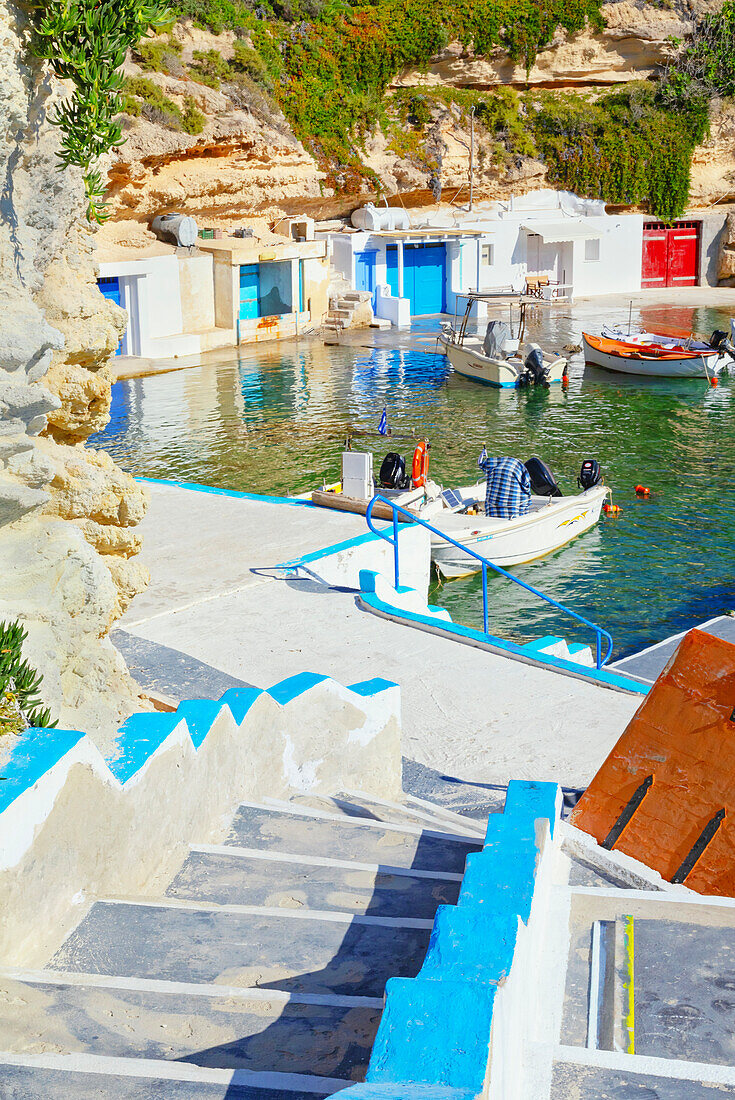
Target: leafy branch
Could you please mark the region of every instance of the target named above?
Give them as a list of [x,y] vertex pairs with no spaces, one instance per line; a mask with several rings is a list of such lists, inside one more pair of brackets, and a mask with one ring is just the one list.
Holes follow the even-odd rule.
[[30,13],[33,35],[32,48],[36,56],[49,62],[52,71],[58,78],[72,81],[74,92],[49,114],[49,121],[63,132],[60,151],[61,170],[73,165],[82,169],[87,203],[87,220],[102,223],[108,216],[104,201],[105,187],[97,164],[99,157],[124,143],[117,117],[123,106],[121,95],[123,79],[119,71],[128,50],[150,32],[172,22],[174,17],[164,0],[33,0]]
[[35,671],[22,656],[22,646],[27,637],[27,633],[18,621],[11,623],[0,622],[0,733],[20,733],[29,726],[42,727],[54,727],[49,709],[42,706],[39,694],[43,676]]

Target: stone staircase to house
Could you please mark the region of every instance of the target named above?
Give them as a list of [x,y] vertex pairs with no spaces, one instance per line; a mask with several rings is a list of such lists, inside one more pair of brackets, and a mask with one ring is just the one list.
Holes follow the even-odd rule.
[[330,297],[330,308],[325,316],[323,327],[324,332],[328,334],[338,334],[348,327],[365,327],[370,325],[373,319],[373,314],[371,302],[372,296],[369,291],[353,291],[347,290],[334,297]]
[[98,899],[42,971],[0,968],[0,1095],[17,1100],[303,1100],[329,1095],[363,1079],[383,1006],[383,987],[390,976],[416,976],[424,958],[437,905],[456,902],[467,855],[482,848],[483,829],[475,822],[407,795],[393,803],[350,791],[333,797],[299,796],[288,802],[241,803],[221,844],[195,844],[161,896]]

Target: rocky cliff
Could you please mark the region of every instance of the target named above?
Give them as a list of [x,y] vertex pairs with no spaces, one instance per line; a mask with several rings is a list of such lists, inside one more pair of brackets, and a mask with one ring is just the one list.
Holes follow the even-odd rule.
[[[408,204],[434,202],[438,177],[445,197],[467,185],[470,136],[467,113],[450,95],[432,102],[430,119],[418,137],[391,108],[391,94],[453,93],[532,88],[593,95],[630,81],[654,77],[675,53],[676,41],[686,40],[694,18],[719,6],[719,0],[667,0],[667,4],[633,0],[602,5],[603,29],[586,28],[573,35],[559,28],[549,46],[539,52],[528,74],[499,47],[482,57],[452,41],[422,70],[408,69],[396,76],[380,122],[363,139],[362,160],[369,174],[356,185],[340,188],[297,140],[274,102],[249,80],[234,82],[224,74],[236,41],[232,32],[214,35],[181,21],[168,39],[159,37],[155,56],[131,56],[126,67],[128,77],[151,85],[164,99],[143,90],[126,125],[127,142],[116,154],[109,178],[115,221],[102,234],[133,242],[153,213],[183,207],[205,224],[228,226],[247,216],[304,210],[320,218],[342,214],[359,205],[378,183],[383,193],[398,195]],[[735,200],[735,111],[715,105],[711,136],[694,154],[691,198],[694,207]],[[496,198],[548,186],[546,167],[536,156],[521,152],[499,158],[493,134],[476,125],[476,197]],[[201,114],[200,131],[192,135],[163,117],[161,106],[165,99],[180,112],[192,100]],[[201,57],[221,58],[221,80],[202,70]]]
[[0,172],[2,180],[2,218],[0,222],[0,620],[21,619],[29,633],[25,654],[44,677],[42,698],[62,727],[82,728],[105,744],[121,719],[139,705],[138,691],[122,659],[106,637],[111,625],[146,580],[144,570],[134,562],[139,545],[134,529],[145,511],[145,495],[140,487],[105,455],[84,449],[84,439],[107,422],[110,400],[109,361],[124,327],[125,313],[106,301],[96,288],[92,235],[83,220],[83,192],[80,178],[72,171],[59,172],[56,157],[58,134],[47,122],[47,112],[59,90],[28,52],[28,27],[22,7],[0,0]]

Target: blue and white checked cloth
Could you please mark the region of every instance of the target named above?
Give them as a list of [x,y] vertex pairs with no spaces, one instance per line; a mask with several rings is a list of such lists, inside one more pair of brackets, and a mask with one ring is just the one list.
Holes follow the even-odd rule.
[[487,475],[485,506],[485,515],[511,519],[528,513],[530,508],[531,488],[530,477],[526,468],[519,460],[511,457],[488,457],[479,456],[478,465]]

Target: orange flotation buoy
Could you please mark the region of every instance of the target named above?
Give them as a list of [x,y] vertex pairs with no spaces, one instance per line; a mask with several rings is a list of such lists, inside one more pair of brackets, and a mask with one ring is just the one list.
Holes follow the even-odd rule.
[[413,455],[412,474],[412,486],[415,488],[424,486],[428,477],[429,461],[429,443],[425,440],[421,440],[416,447]]
[[610,503],[606,502],[603,506],[603,513],[610,515],[618,515],[622,512],[620,506]]
[[635,491],[637,495],[642,496],[650,496],[650,488],[644,486],[639,484],[635,486]]
[[718,379],[715,375],[710,378],[710,384],[713,388],[718,386]]

